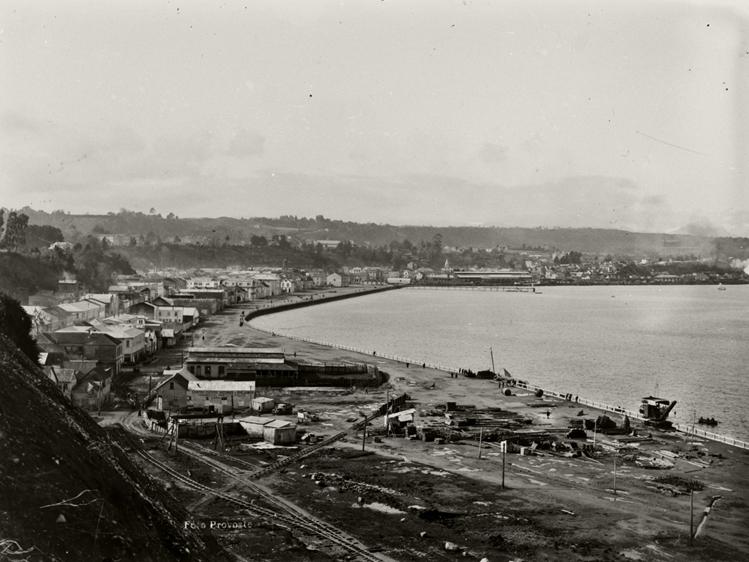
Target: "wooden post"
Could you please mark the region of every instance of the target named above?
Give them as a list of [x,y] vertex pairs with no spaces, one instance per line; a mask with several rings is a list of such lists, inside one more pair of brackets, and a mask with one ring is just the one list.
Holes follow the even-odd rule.
[[386,436],[389,437],[390,435],[389,417],[390,411],[390,406],[389,389],[386,389],[386,401],[385,418],[385,422]]
[[478,457],[480,459],[481,459],[481,455],[482,451],[481,452],[482,447],[483,429],[484,428],[480,428],[479,444]]
[[617,457],[615,452],[614,459],[614,463],[613,484],[613,488],[614,502],[616,499],[617,492],[616,483],[616,461]]
[[505,489],[505,472],[506,458],[507,444],[507,440],[501,442],[502,462],[502,489]]
[[365,451],[366,435],[367,420],[365,416],[363,428],[362,453],[363,452]]
[[694,488],[690,487],[690,520],[689,543],[690,547],[693,545],[694,529],[693,504],[694,506],[693,495],[693,489]]

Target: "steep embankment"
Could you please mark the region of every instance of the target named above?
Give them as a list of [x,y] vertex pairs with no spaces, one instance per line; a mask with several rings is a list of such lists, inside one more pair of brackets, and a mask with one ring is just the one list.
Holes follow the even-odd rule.
[[29,550],[19,558],[30,560],[222,560],[226,557],[215,545],[208,545],[183,530],[184,513],[129,458],[118,444],[111,441],[106,433],[83,412],[70,404],[36,366],[17,350],[5,336],[0,335],[0,521],[0,541],[13,540],[12,549]]

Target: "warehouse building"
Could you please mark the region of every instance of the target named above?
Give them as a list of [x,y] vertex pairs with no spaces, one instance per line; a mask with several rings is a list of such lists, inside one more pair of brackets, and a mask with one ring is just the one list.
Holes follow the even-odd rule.
[[250,408],[255,394],[255,381],[210,380],[188,381],[187,396],[187,405],[194,408],[205,408],[209,411],[224,414]]

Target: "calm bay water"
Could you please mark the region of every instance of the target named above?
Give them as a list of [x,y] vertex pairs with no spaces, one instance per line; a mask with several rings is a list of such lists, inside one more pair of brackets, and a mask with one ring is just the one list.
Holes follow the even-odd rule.
[[514,376],[539,386],[637,410],[640,397],[652,394],[679,401],[672,416],[678,422],[691,423],[694,416],[714,417],[721,422],[714,431],[749,441],[749,285],[717,290],[715,286],[541,287],[542,294],[457,290],[403,289],[270,315],[253,320],[253,325],[269,330],[433,363],[477,370],[491,368],[489,348],[493,348],[495,366],[508,369]]

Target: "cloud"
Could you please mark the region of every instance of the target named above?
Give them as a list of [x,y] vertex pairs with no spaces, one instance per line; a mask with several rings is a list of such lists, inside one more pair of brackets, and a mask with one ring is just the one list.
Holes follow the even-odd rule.
[[245,129],[237,132],[230,144],[227,154],[236,157],[249,157],[261,155],[264,151],[265,137],[255,132]]
[[479,151],[479,156],[482,161],[488,164],[506,162],[508,149],[507,147],[496,143],[485,142]]
[[361,175],[338,176],[282,173],[266,170],[257,172],[252,178],[229,178],[220,185],[225,200],[232,202],[230,206],[221,201],[214,202],[215,209],[201,208],[204,214],[231,214],[232,206],[243,205],[253,209],[253,213],[273,216],[287,213],[309,216],[319,213],[350,220],[404,224],[458,225],[477,224],[504,226],[548,226],[613,228],[637,230],[659,230],[658,218],[664,215],[663,206],[654,201],[643,204],[644,197],[639,186],[626,179],[597,176],[581,176],[541,184],[510,186],[486,183],[481,184],[442,175],[414,175],[384,179]]
[[29,133],[35,133],[39,131],[43,128],[43,123],[19,112],[11,112],[9,111],[2,114],[0,118],[0,129],[4,134],[9,135]]
[[685,234],[702,237],[715,237],[728,235],[728,232],[721,226],[715,224],[706,218],[704,217],[692,217],[691,221],[678,229],[675,233],[681,234]]

